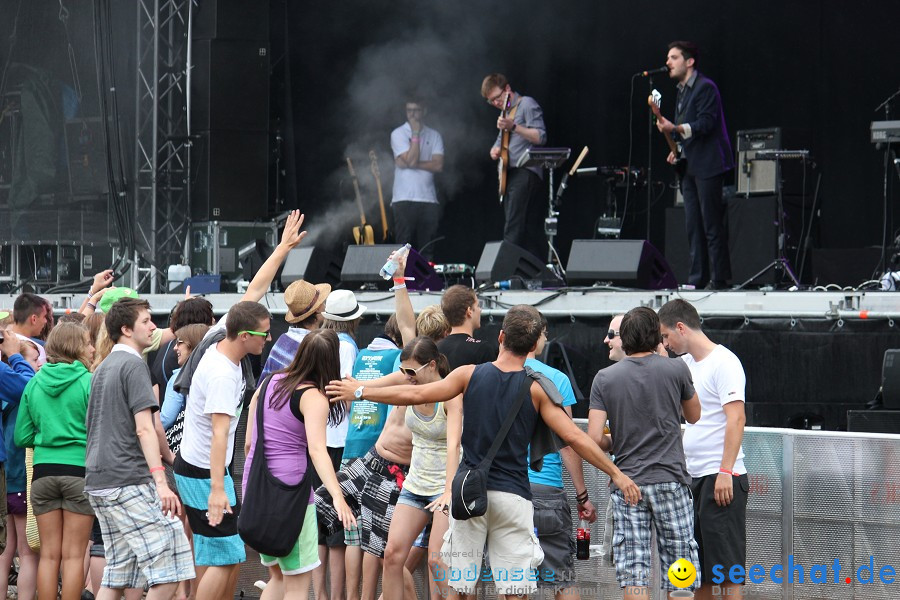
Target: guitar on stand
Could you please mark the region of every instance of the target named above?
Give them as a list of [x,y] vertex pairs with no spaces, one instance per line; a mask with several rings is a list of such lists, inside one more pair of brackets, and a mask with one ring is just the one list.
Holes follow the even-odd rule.
[[388,242],[388,224],[383,196],[383,192],[380,177],[380,173],[377,156],[375,150],[373,149],[369,151],[369,156],[371,163],[371,171],[376,183],[377,192],[379,201],[380,215],[382,227],[382,242]]
[[346,160],[354,188],[356,202],[360,213],[360,225],[354,226],[352,230],[356,245],[374,245],[374,234],[372,226],[367,224],[357,176],[350,158],[346,156]]
[[[511,132],[507,130],[503,130],[501,134],[500,154],[498,162],[498,177],[499,185],[498,192],[500,205],[502,205],[506,196],[508,169],[510,160],[509,149]],[[504,95],[503,102],[503,108],[501,112],[501,118],[514,118],[517,106],[510,111],[509,100],[510,102],[510,93],[508,92]]]
[[[664,132],[664,136],[670,151],[675,155],[676,159],[674,167],[676,178],[676,182],[680,188],[680,182],[686,173],[687,165],[687,159],[682,156],[678,145],[674,140],[669,132]],[[656,120],[661,117],[660,109],[662,96],[658,90],[653,89],[648,99],[648,104],[652,111]]]

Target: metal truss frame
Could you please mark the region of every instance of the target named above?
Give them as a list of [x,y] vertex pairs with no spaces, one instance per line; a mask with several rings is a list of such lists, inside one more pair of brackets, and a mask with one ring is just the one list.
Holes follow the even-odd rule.
[[188,250],[186,246],[190,229],[190,167],[191,161],[190,110],[191,19],[194,0],[137,0],[137,52],[134,196],[136,225],[135,254],[134,259],[136,267],[132,269],[132,286],[137,288],[149,278],[151,293],[156,293],[158,275],[167,265],[180,263]]

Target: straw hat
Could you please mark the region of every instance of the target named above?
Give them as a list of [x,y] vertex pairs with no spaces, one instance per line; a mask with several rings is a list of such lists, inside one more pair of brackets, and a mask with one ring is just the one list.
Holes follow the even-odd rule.
[[335,290],[327,299],[323,316],[327,319],[335,321],[351,321],[360,317],[366,310],[365,306],[359,305],[353,292],[348,290]]
[[301,279],[290,284],[284,293],[284,299],[288,309],[285,319],[288,323],[297,323],[303,321],[316,312],[329,295],[332,287],[328,284],[313,284]]

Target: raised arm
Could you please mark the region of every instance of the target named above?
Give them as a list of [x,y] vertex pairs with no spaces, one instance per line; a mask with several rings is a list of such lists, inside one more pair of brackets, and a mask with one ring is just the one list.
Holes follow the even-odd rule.
[[[458,368],[452,372],[443,380],[423,385],[403,385],[380,388],[371,388],[362,383],[363,389],[362,397],[370,401],[401,406],[443,402],[450,400],[464,393],[475,365],[467,365]],[[351,402],[356,399],[354,393],[360,386],[360,382],[347,380],[332,380],[326,388],[326,392],[332,402],[339,401]]]
[[300,214],[299,209],[290,212],[285,224],[281,240],[272,253],[263,264],[248,286],[247,290],[240,300],[258,302],[267,292],[279,268],[286,258],[289,252],[299,244],[308,232],[299,230],[304,223],[304,215]]
[[[405,286],[395,289],[395,308],[398,327],[401,333],[402,342],[404,346],[413,340],[416,336],[416,318],[408,292]],[[401,280],[405,275],[405,269],[407,261],[407,256],[401,256],[398,261],[398,265],[394,275],[394,279]]]

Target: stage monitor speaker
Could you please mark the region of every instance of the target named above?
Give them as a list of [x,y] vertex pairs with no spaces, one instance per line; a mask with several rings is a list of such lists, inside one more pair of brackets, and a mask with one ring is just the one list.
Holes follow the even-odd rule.
[[[398,248],[395,244],[379,244],[375,245],[352,245],[348,247],[341,272],[341,287],[355,289],[365,286],[381,289],[388,289],[393,286],[393,281],[381,278],[380,271],[390,254]],[[411,249],[408,256],[405,277],[410,278],[407,282],[407,289],[421,291],[425,290],[436,291],[444,290],[443,280],[435,272],[434,268],[415,249]]]
[[194,9],[192,27],[192,36],[194,40],[217,39],[226,39],[268,41],[269,37],[269,11],[266,4],[262,3],[250,2],[246,0],[201,0]]
[[756,153],[761,150],[777,150],[782,149],[782,140],[781,129],[776,127],[762,129],[737,131],[737,159],[735,176],[737,180],[737,193],[742,194],[773,194],[778,192],[778,162],[770,160],[760,161],[755,160]]
[[813,282],[817,285],[825,286],[831,284],[836,284],[842,287],[847,286],[857,286],[877,275],[875,271],[880,265],[882,252],[880,247],[870,247],[866,248],[854,248],[832,249],[827,248],[815,249],[811,251],[812,262]]
[[192,131],[215,130],[267,131],[269,126],[269,59],[267,42],[237,40],[200,40],[193,44],[193,67],[191,83],[192,102],[191,127]]
[[900,410],[900,349],[887,349],[884,354],[882,376],[882,388],[883,404],[885,409]]
[[269,142],[267,132],[209,131],[199,132],[200,138],[195,142],[193,156],[195,180],[191,202],[192,221],[257,221],[266,218],[268,207],[268,172]]
[[486,243],[476,267],[476,280],[480,283],[494,283],[504,281],[510,281],[511,287],[529,289],[546,285],[558,284],[558,280],[547,268],[542,261],[523,248],[506,241],[495,241]]
[[847,431],[852,432],[886,433],[893,434],[900,434],[900,410],[847,410]]
[[281,270],[280,279],[282,289],[286,289],[293,282],[302,279],[314,284],[327,283],[336,286],[341,280],[342,264],[336,256],[320,248],[312,246],[293,248],[286,258]]
[[[772,262],[777,256],[778,233],[777,228],[777,198],[773,196],[765,196],[743,197],[737,196],[727,200],[729,243],[729,250],[732,274],[731,282],[737,284],[745,282]],[[772,285],[781,281],[781,273],[771,269],[752,282],[757,285]],[[794,259],[793,253],[788,257],[793,265]]]
[[677,289],[677,281],[667,261],[651,243],[645,240],[573,240],[567,267],[567,280],[570,285],[591,285],[599,281],[608,281],[621,286],[643,289]]

